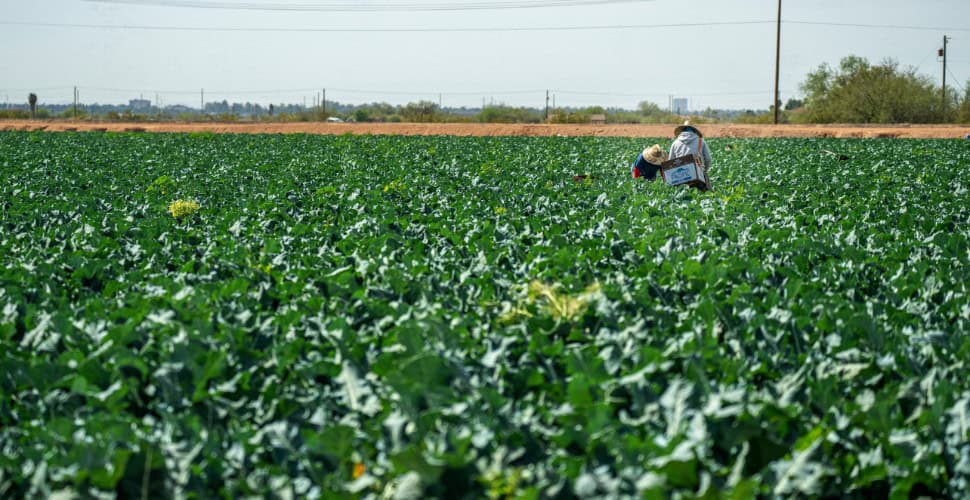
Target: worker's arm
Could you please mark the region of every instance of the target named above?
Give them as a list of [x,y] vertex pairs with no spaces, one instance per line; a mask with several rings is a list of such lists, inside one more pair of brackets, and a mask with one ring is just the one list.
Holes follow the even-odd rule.
[[706,141],[704,141],[702,149],[702,156],[706,169],[710,170],[712,163],[712,159],[708,145]]

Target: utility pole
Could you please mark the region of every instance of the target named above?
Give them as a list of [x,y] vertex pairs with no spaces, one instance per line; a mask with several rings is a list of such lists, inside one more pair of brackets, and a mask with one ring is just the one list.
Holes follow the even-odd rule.
[[324,87],[322,90],[322,109],[324,114],[326,114],[326,105],[327,101],[326,96],[326,90]]
[[943,46],[941,51],[943,67],[942,86],[942,98],[941,107],[942,113],[941,119],[944,123],[946,120],[946,113],[947,109],[946,92],[947,56],[947,44],[949,40],[949,36],[943,36]]
[[779,122],[779,102],[780,98],[779,93],[780,57],[781,22],[782,6],[782,0],[778,0],[778,13],[777,20],[776,43],[776,61],[775,74],[774,97],[773,105],[774,113],[774,123],[776,126]]
[[74,118],[76,121],[77,117],[78,95],[78,90],[76,85],[74,88],[74,101],[73,112]]
[[205,115],[204,102],[204,88],[200,90],[200,110],[201,114]]
[[549,90],[546,90],[545,105],[545,120],[548,121],[549,117],[549,108],[550,94]]

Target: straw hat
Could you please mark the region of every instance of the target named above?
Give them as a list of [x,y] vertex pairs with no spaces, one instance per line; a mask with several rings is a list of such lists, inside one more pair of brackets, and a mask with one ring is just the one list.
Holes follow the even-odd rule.
[[675,137],[680,135],[684,131],[687,129],[691,129],[694,132],[700,137],[704,137],[700,130],[693,126],[690,122],[690,120],[686,120],[683,125],[679,126],[675,129]]
[[659,165],[668,160],[667,152],[659,145],[656,144],[646,149],[642,153],[644,160],[654,165]]

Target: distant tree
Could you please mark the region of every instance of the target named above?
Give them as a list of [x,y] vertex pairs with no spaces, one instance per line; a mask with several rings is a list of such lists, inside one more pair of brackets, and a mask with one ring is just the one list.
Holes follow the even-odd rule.
[[783,109],[786,111],[791,111],[800,108],[804,105],[804,101],[797,99],[789,99],[786,103]]
[[638,104],[638,111],[642,118],[641,122],[648,123],[663,123],[670,122],[673,116],[667,110],[663,109],[658,105],[652,102],[647,101],[643,101]]
[[959,107],[957,114],[957,121],[962,124],[966,124],[970,123],[970,81],[968,81],[965,86],[964,95]]
[[[746,110],[745,112],[734,117],[732,121],[735,123],[744,124],[759,124],[757,125],[772,124],[774,121],[774,114],[772,109],[765,112],[756,112],[752,110]],[[782,123],[786,123],[784,115],[782,115],[781,120]]]
[[652,102],[647,101],[643,101],[638,104],[638,109],[640,113],[645,116],[652,116],[657,115],[666,114],[666,111],[662,110],[659,105]]
[[590,114],[582,110],[571,112],[565,109],[558,109],[549,116],[549,123],[554,123],[558,124],[567,123],[590,123]]
[[80,107],[75,110],[70,107],[66,107],[59,115],[59,117],[64,118],[84,118],[89,115],[84,108]]
[[401,109],[401,114],[404,121],[411,122],[433,122],[440,111],[437,103],[429,101],[410,102]]
[[31,118],[34,118],[35,114],[37,101],[38,99],[36,94],[30,93],[28,97],[28,100],[31,114]]
[[487,106],[475,116],[480,123],[540,123],[542,120],[542,115],[538,112],[522,107],[518,108],[502,105],[497,105],[493,106]]
[[371,121],[370,113],[368,109],[363,107],[355,110],[353,114],[353,117],[356,122],[367,122]]
[[805,103],[804,121],[819,123],[927,123],[940,120],[939,91],[928,77],[916,74],[913,68],[901,69],[895,61],[887,60],[877,65],[871,65],[864,57],[848,56],[840,62],[839,68],[834,69],[826,64],[820,65],[815,71],[808,74],[801,87],[806,96]]
[[639,123],[643,120],[638,112],[627,111],[610,109],[606,114],[607,123],[613,124],[614,123],[627,123],[634,124]]

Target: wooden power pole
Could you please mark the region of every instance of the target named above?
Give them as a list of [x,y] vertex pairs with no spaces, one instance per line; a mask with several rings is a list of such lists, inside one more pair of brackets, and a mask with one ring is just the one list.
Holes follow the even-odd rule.
[[779,93],[780,57],[781,16],[782,10],[782,0],[778,0],[778,9],[776,35],[776,64],[775,71],[774,94],[774,101],[773,105],[774,111],[774,123],[776,126],[779,122],[779,102],[780,98]]
[[941,114],[941,121],[946,122],[946,113],[947,109],[946,92],[947,58],[947,45],[950,37],[944,36],[943,39],[943,45],[941,50],[942,60],[942,81]]

